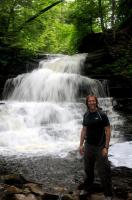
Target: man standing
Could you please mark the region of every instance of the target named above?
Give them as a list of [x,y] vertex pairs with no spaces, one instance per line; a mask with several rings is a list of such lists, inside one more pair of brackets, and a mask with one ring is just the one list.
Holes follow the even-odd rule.
[[90,192],[94,181],[94,173],[95,163],[97,164],[97,168],[101,181],[102,185],[104,189],[104,193],[106,200],[111,200],[112,198],[112,193],[111,174],[110,165],[108,159],[108,152],[111,133],[109,120],[106,114],[99,109],[98,106],[98,101],[96,96],[91,95],[86,97],[86,103],[88,110],[84,115],[83,120],[83,126],[81,131],[80,142],[80,146],[79,151],[80,149],[80,154],[83,155],[84,153],[84,162],[85,172],[86,176],[84,182],[84,189],[88,192]]

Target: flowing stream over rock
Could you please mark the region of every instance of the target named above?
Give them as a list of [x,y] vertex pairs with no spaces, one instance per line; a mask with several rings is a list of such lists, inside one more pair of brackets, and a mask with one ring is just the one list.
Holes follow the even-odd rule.
[[24,174],[34,180],[48,184],[57,182],[62,184],[67,183],[74,184],[76,178],[83,169],[78,152],[80,132],[83,114],[86,111],[85,100],[86,95],[91,94],[95,94],[99,99],[100,107],[108,114],[112,128],[112,133],[110,153],[110,159],[115,166],[123,166],[132,167],[132,159],[131,155],[132,147],[132,142],[125,141],[123,125],[126,119],[121,114],[113,110],[113,98],[108,97],[105,90],[106,86],[99,81],[81,75],[81,70],[87,54],[79,54],[81,55],[67,56],[62,56],[51,59],[45,61],[41,61],[38,68],[30,73],[20,75],[15,78],[7,80],[3,93],[3,101],[0,102],[0,152],[1,158],[5,160],[4,165],[0,164],[4,171],[17,171]]

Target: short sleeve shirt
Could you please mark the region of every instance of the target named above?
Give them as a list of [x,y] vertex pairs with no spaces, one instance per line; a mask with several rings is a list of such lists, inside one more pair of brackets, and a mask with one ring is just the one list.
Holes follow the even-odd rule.
[[104,112],[100,111],[92,112],[89,112],[89,111],[85,113],[83,119],[83,126],[87,127],[86,128],[86,142],[89,144],[97,146],[101,146],[101,145],[105,144],[105,131],[104,127],[109,126],[110,126],[110,124],[109,120],[107,116]]

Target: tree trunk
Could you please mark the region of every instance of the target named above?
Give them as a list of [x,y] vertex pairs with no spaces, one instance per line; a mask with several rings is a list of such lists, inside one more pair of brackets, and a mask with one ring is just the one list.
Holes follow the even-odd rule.
[[115,12],[116,4],[115,0],[111,0],[111,8],[112,12],[111,19],[111,25],[113,32],[113,39],[115,40],[116,35],[115,24]]
[[105,32],[104,19],[102,9],[102,1],[100,0],[98,0],[99,9],[99,13],[101,26],[102,32]]

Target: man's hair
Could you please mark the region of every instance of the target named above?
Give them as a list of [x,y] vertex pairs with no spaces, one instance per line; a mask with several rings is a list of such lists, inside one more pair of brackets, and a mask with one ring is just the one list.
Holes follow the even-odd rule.
[[99,108],[98,104],[98,100],[96,96],[94,95],[88,95],[86,98],[86,103],[87,109],[88,107],[89,109],[88,104],[89,97],[94,97],[96,102],[96,107]]

